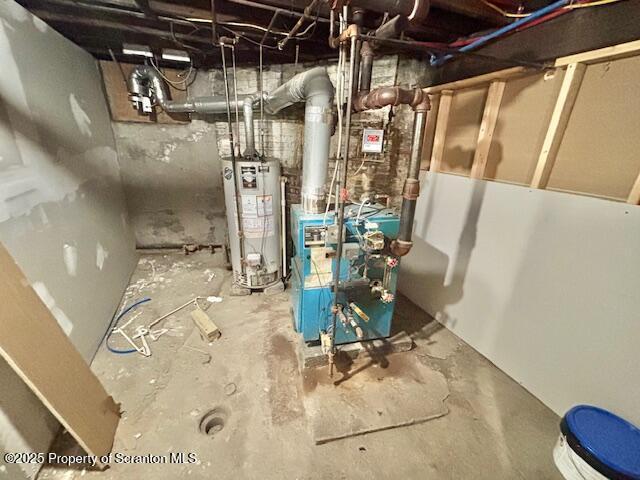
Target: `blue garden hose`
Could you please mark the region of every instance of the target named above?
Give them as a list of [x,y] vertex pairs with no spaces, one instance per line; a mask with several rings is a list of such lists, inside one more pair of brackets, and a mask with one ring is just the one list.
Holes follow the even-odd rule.
[[128,354],[137,352],[137,349],[121,350],[112,348],[109,344],[109,340],[112,334],[118,323],[125,315],[138,306],[151,300],[152,299],[148,297],[146,297],[132,304],[119,313],[109,327],[109,330],[105,340],[105,344],[108,350],[113,353],[118,354]]

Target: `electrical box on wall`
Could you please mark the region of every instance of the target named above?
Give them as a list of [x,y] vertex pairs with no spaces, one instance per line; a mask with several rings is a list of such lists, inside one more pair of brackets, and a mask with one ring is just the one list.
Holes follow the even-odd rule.
[[372,129],[366,128],[363,130],[362,145],[362,153],[382,153],[383,147],[384,134],[384,130],[378,129]]

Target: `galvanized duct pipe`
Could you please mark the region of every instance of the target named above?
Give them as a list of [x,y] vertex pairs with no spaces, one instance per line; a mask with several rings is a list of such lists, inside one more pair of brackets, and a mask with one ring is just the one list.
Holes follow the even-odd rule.
[[[182,101],[169,100],[166,84],[158,72],[153,68],[146,65],[139,65],[134,68],[128,77],[128,85],[129,93],[135,97],[147,97],[153,99],[166,113],[188,113],[211,114],[221,114],[227,112],[227,100],[221,96],[206,96],[196,97]],[[260,94],[238,95],[237,107],[242,108],[244,116],[244,124],[246,143],[245,156],[251,156],[255,154],[255,144],[253,120],[253,109],[259,106]],[[236,101],[231,99],[230,104],[231,108],[236,108]]]
[[253,116],[253,109],[259,105],[260,95],[249,95],[243,99],[243,120],[245,131],[245,150],[242,156],[249,157],[254,157],[257,153],[255,147],[255,138]]
[[317,67],[296,75],[265,98],[264,105],[266,112],[274,114],[295,103],[305,101],[304,145],[303,156],[302,203],[305,213],[320,213],[324,211],[326,199],[325,188],[329,154],[330,138],[332,133],[333,123],[332,107],[334,92],[334,88],[324,67]]

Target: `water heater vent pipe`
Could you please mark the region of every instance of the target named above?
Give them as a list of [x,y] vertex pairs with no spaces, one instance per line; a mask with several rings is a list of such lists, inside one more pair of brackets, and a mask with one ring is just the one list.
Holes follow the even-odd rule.
[[[180,101],[170,100],[165,82],[156,70],[146,65],[138,65],[132,71],[128,79],[128,89],[135,104],[140,108],[143,98],[150,98],[167,113],[184,113],[217,114],[227,113],[227,99],[223,96],[199,96]],[[253,118],[253,110],[259,107],[260,99],[260,93],[246,95],[238,95],[236,100],[230,98],[229,105],[230,109],[242,108],[246,143],[245,156],[252,156],[256,153],[255,144]]]
[[326,199],[325,188],[328,164],[330,143],[333,127],[333,118],[332,107],[334,92],[334,88],[325,67],[317,67],[296,75],[278,88],[265,98],[264,107],[268,114],[274,114],[289,106],[299,102],[305,102],[304,142],[302,176],[302,202],[303,210],[307,213],[324,213]]

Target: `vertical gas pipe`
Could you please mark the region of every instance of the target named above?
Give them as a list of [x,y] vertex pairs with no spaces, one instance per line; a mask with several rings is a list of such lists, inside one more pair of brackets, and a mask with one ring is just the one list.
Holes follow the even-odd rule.
[[358,29],[356,25],[352,25],[347,29],[351,31],[350,42],[350,80],[347,103],[344,150],[343,159],[340,178],[337,187],[340,192],[339,201],[338,217],[336,222],[337,228],[337,247],[335,261],[335,268],[333,274],[333,286],[332,329],[330,337],[330,349],[329,353],[330,373],[332,377],[335,358],[335,338],[338,309],[338,301],[340,274],[340,268],[343,246],[343,234],[344,214],[346,199],[346,191],[349,153],[351,116],[354,93],[353,82],[356,82],[355,75],[357,61],[356,57],[357,49]]
[[406,178],[403,190],[403,200],[402,204],[398,238],[391,243],[391,249],[394,254],[398,256],[404,256],[409,252],[413,245],[412,238],[412,233],[416,204],[420,189],[419,177],[423,146],[423,141],[426,122],[426,116],[430,106],[428,95],[425,94],[422,102],[414,107],[414,122],[412,143],[410,161],[407,178]]

